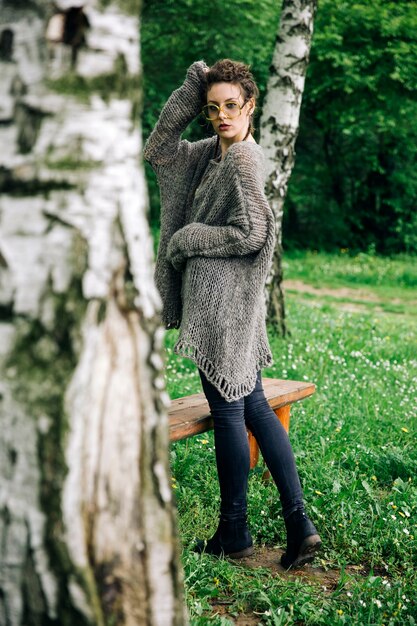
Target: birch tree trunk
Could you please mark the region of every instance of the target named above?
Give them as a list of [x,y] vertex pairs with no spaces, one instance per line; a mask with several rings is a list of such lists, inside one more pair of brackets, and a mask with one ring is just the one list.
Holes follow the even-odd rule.
[[283,276],[282,265],[282,224],[284,204],[288,182],[295,162],[295,144],[298,132],[301,103],[312,38],[314,17],[317,6],[317,0],[283,0],[280,20],[263,109],[260,124],[261,133],[260,142],[264,150],[267,162],[267,179],[266,192],[276,219],[277,237],[277,245],[274,255],[270,275],[267,281],[267,319],[282,335],[286,334],[284,297],[282,285]]
[[5,626],[92,625],[166,625],[186,623],[168,460],[168,437],[166,413],[169,402],[163,375],[163,329],[160,322],[161,301],[153,282],[152,244],[147,221],[147,192],[140,158],[141,142],[137,114],[140,79],[138,5],[130,1],[136,16],[123,10],[128,4],[85,3],[89,19],[88,48],[78,54],[77,73],[69,72],[68,55],[54,55],[54,80],[48,79],[49,63],[45,38],[48,2],[44,1],[18,2],[11,0],[1,6],[0,113],[0,181],[3,193],[0,202],[0,624]]

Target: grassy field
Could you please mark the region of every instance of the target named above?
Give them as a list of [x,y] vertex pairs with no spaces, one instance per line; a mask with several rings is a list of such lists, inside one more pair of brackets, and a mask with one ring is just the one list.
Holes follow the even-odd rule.
[[[315,253],[286,255],[285,262],[287,317],[291,335],[285,340],[268,333],[275,362],[262,376],[315,381],[317,394],[293,408],[290,434],[305,494],[306,505],[322,536],[324,549],[315,563],[293,574],[285,573],[277,564],[286,539],[275,484],[262,481],[262,465],[251,472],[249,492],[249,523],[256,545],[255,557],[237,562],[196,555],[190,550],[195,537],[208,537],[216,528],[219,498],[215,467],[212,432],[174,445],[171,450],[173,485],[177,499],[188,607],[192,624],[263,624],[277,626],[293,624],[328,625],[411,625],[417,623],[417,454],[415,442],[417,409],[417,315],[417,267],[415,259],[404,257],[388,260],[368,255],[350,256],[346,250],[335,256]],[[172,353],[178,330],[166,333],[168,391],[172,398],[202,391],[195,364]]]

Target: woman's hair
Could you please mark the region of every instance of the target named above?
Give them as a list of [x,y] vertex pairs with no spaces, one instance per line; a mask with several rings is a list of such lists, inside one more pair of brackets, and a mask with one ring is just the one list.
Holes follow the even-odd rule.
[[[259,95],[259,90],[256,84],[253,76],[250,70],[250,66],[240,62],[227,59],[223,59],[218,61],[210,67],[209,71],[205,74],[206,82],[206,95],[212,85],[219,82],[229,82],[239,85],[242,89],[245,102],[253,97],[255,101]],[[250,132],[254,133],[253,118],[253,113],[250,117]]]

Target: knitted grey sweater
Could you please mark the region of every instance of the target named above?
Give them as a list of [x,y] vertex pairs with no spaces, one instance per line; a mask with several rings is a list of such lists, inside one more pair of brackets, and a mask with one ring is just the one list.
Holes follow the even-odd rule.
[[191,358],[229,403],[249,394],[255,388],[257,371],[272,364],[273,360],[266,332],[264,289],[276,241],[274,218],[264,193],[265,177],[264,159],[261,147],[253,142],[237,142],[229,147],[223,160],[215,159],[216,136],[192,143],[181,139],[182,132],[199,113],[203,104],[205,62],[197,61],[189,67],[183,85],[174,91],[163,108],[157,123],[144,147],[144,158],[149,161],[157,175],[161,200],[161,230],[155,270],[155,281],[163,302],[162,318],[165,326],[181,328],[173,352]]

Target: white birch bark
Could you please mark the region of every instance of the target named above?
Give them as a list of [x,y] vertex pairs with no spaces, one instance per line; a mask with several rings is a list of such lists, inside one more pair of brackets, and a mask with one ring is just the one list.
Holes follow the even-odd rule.
[[[0,182],[3,188],[0,205],[0,622],[8,626],[58,624],[172,625],[186,623],[175,518],[168,461],[167,396],[164,379],[163,330],[160,321],[161,300],[153,282],[152,243],[147,221],[147,189],[140,159],[141,136],[131,100],[111,91],[120,78],[111,72],[122,56],[126,73],[122,89],[140,90],[138,18],[113,5],[106,8],[93,2],[85,6],[91,23],[90,48],[79,55],[77,71],[86,78],[79,98],[62,93],[63,79],[78,85],[65,64],[54,65],[54,75],[61,76],[60,83],[49,83],[45,36],[48,2],[39,0],[30,4],[9,2],[2,4],[2,27],[14,33],[12,58],[0,60]],[[109,92],[93,79],[107,74]]]
[[267,195],[276,219],[277,237],[277,244],[269,278],[267,282],[268,322],[276,326],[282,334],[286,333],[284,298],[282,286],[282,221],[288,182],[294,165],[295,155],[295,144],[299,127],[299,120],[301,104],[312,39],[314,17],[317,6],[317,0],[283,0],[278,31],[260,123],[261,134],[260,141],[265,153],[267,165]]

